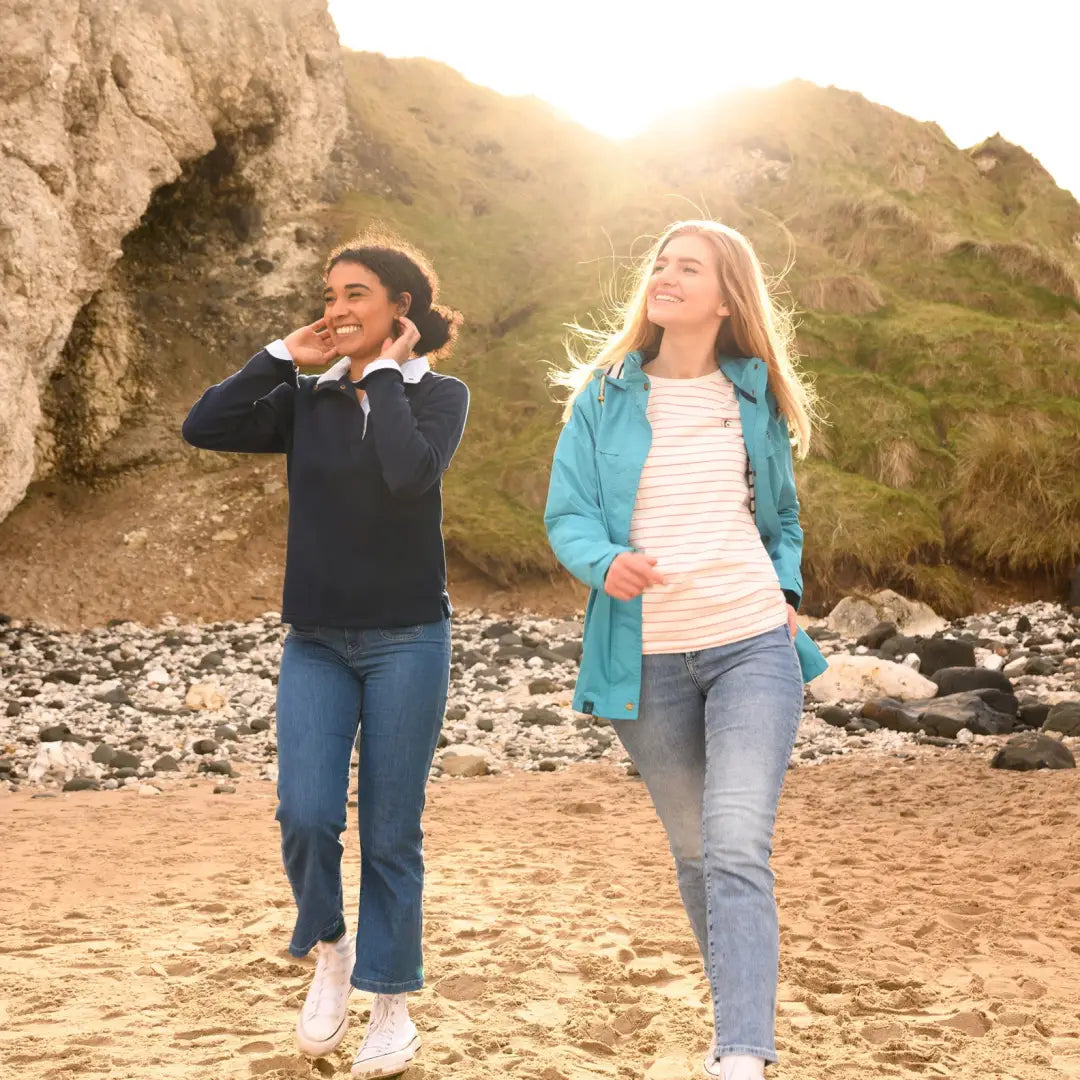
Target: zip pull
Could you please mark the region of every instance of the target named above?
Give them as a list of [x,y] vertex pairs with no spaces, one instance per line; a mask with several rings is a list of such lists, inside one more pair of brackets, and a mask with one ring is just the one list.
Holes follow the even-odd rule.
[[600,381],[598,399],[599,403],[603,406],[605,399],[605,384],[607,376],[606,373],[602,371]]

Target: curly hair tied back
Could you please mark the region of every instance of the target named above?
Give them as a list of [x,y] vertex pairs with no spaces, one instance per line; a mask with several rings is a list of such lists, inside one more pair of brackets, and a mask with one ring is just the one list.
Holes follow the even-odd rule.
[[421,335],[415,349],[417,355],[447,354],[463,321],[460,313],[436,303],[439,287],[438,277],[423,253],[413,246],[388,233],[371,230],[332,250],[324,267],[324,277],[337,263],[359,264],[374,273],[387,290],[391,301],[397,301],[403,293],[408,293],[412,300],[407,315]]

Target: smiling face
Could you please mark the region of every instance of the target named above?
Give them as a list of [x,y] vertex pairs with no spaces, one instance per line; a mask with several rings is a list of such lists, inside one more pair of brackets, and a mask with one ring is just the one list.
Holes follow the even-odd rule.
[[729,313],[722,296],[718,274],[715,247],[701,234],[688,233],[673,237],[664,247],[654,263],[648,286],[646,300],[648,321],[665,329],[705,329],[711,325],[718,330],[722,321]]
[[393,320],[407,312],[411,298],[407,292],[394,301],[377,275],[362,264],[342,261],[331,267],[326,279],[324,318],[340,356],[364,357],[378,355],[386,338],[397,337]]

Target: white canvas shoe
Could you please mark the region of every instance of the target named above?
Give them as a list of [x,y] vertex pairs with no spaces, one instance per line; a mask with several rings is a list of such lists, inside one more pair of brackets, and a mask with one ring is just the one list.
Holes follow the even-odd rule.
[[318,956],[314,978],[297,1021],[296,1033],[299,1047],[305,1053],[317,1058],[331,1052],[342,1042],[348,1024],[348,1000],[352,989],[350,980],[355,958],[355,939],[350,935],[345,935],[336,942],[318,942]]
[[716,1043],[714,1038],[713,1044],[704,1061],[704,1068],[707,1075],[722,1080],[763,1080],[765,1063],[763,1058],[746,1055],[725,1055],[718,1059],[715,1056]]
[[393,995],[376,995],[372,1004],[370,1021],[364,1040],[355,1056],[351,1071],[352,1076],[371,1080],[398,1075],[405,1070],[421,1045],[417,1030],[408,1014],[405,993]]

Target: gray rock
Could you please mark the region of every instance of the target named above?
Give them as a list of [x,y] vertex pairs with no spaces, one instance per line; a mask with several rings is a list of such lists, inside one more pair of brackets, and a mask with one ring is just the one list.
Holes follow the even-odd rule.
[[906,656],[914,652],[917,643],[916,638],[901,634],[896,634],[883,641],[878,650],[886,657]]
[[219,748],[218,743],[211,739],[205,738],[195,742],[192,748],[194,753],[202,755],[215,753]]
[[172,755],[164,754],[157,759],[153,764],[154,772],[179,771],[180,765]]
[[121,749],[116,751],[111,764],[114,769],[131,769],[136,770],[141,767],[142,763],[141,758],[137,755],[126,750]]
[[1018,719],[1023,725],[1034,728],[1041,728],[1047,717],[1051,707],[1048,703],[1040,702],[1025,702],[1019,706]]
[[487,716],[482,716],[477,719],[476,724],[476,729],[486,732],[492,732],[494,727],[493,720]]
[[117,686],[105,691],[93,695],[95,700],[105,703],[119,705],[132,705],[132,700],[127,690],[121,686]]
[[492,624],[483,630],[480,635],[483,640],[496,640],[508,634],[516,632],[514,626],[508,622],[497,622]]
[[538,771],[551,772],[557,771],[558,767],[558,763],[551,759],[543,759],[538,764]]
[[892,622],[882,622],[858,638],[856,642],[856,646],[864,646],[869,649],[874,650],[881,649],[883,645],[888,639],[897,635],[897,625]]
[[446,721],[451,722],[456,722],[465,719],[468,714],[468,709],[463,706],[453,706],[446,709],[445,716]]
[[81,673],[72,669],[59,668],[51,671],[44,676],[44,682],[60,683],[60,682],[77,685],[81,682],[82,677]]
[[92,761],[100,764],[111,765],[117,753],[115,748],[106,743],[100,743],[92,754]]
[[564,721],[562,716],[554,710],[540,707],[530,707],[523,712],[520,721],[523,726],[555,726],[562,725]]
[[20,715],[23,710],[23,705],[18,701],[8,701],[5,712],[7,717],[14,717]]
[[271,721],[269,717],[255,717],[250,722],[250,729],[255,733],[264,731],[268,731],[271,727]]
[[224,655],[221,651],[213,650],[204,655],[197,665],[200,670],[213,670],[221,667],[224,661]]
[[963,667],[945,667],[938,669],[928,677],[939,687],[939,696],[947,696],[962,692],[984,689],[997,689],[1010,693],[1014,692],[1012,682],[1003,672],[971,666]]
[[90,777],[76,776],[66,782],[63,786],[62,790],[66,792],[72,791],[93,790],[98,790],[100,787],[100,782],[96,779]]
[[1057,732],[1070,736],[1080,736],[1080,700],[1061,702],[1052,706],[1042,726],[1043,732]]
[[862,717],[873,721],[886,729],[904,733],[914,733],[920,731],[919,710],[918,703],[903,703],[889,697],[865,703],[860,713]]
[[1053,737],[1037,732],[1026,732],[1011,738],[995,755],[991,762],[993,768],[1021,771],[1028,771],[1040,769],[1056,769],[1075,768],[1075,758],[1069,748]]
[[238,734],[235,728],[227,724],[218,724],[214,730],[214,737],[219,743],[227,741],[238,741]]
[[114,776],[119,780],[121,780],[135,777],[138,775],[138,771],[137,767],[129,766],[124,766],[115,769]]
[[79,742],[83,741],[73,734],[66,724],[61,723],[49,726],[40,729],[39,738],[40,742]]
[[953,739],[962,728],[966,728],[976,734],[987,735],[1007,734],[1012,731],[1014,724],[1013,716],[993,710],[977,692],[969,691],[935,699],[925,706],[919,718],[921,727],[927,734]]
[[1046,656],[1033,656],[1027,660],[1024,666],[1024,674],[1028,675],[1043,676],[1053,675],[1058,671],[1058,663],[1050,657]]
[[199,767],[199,771],[208,773],[228,776],[232,776],[236,775],[231,763],[226,759],[217,759],[219,760],[206,761],[202,762]]
[[213,793],[216,794],[232,794],[236,792],[236,787],[233,785],[221,783],[214,786]]
[[819,711],[819,717],[826,723],[833,727],[842,728],[846,727],[852,720],[850,713],[846,710],[838,706],[827,706]]
[[930,677],[940,669],[961,667],[974,668],[975,664],[974,646],[969,642],[952,639],[932,637],[917,639],[913,650],[920,659],[920,672],[925,676]]
[[536,695],[556,693],[561,689],[561,685],[553,679],[548,677],[544,677],[531,680],[528,687],[531,695]]

